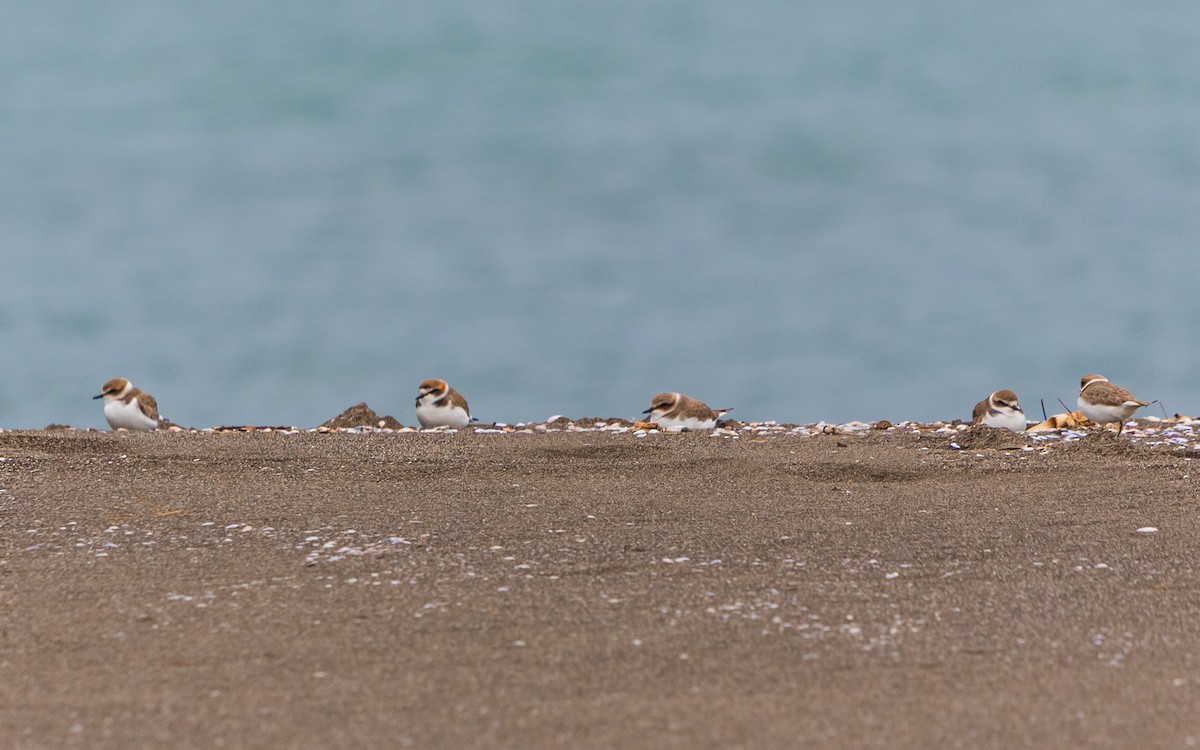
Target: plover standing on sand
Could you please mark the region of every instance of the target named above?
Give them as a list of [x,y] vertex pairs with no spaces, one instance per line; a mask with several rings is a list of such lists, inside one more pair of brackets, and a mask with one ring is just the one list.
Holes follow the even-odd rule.
[[416,399],[416,415],[422,427],[429,428],[442,426],[458,428],[466,427],[471,420],[468,404],[464,397],[441,379],[427,379],[420,384],[418,397]]
[[105,383],[100,394],[92,398],[104,400],[103,412],[112,430],[123,429],[134,431],[153,431],[162,425],[155,398],[135,387],[126,378],[114,378]]
[[1124,424],[1136,410],[1152,403],[1139,400],[1133,397],[1128,391],[1109,382],[1107,378],[1097,374],[1087,374],[1081,380],[1081,387],[1077,401],[1078,408],[1087,418],[1103,427],[1109,423],[1115,422],[1119,423],[1118,436],[1123,430]]

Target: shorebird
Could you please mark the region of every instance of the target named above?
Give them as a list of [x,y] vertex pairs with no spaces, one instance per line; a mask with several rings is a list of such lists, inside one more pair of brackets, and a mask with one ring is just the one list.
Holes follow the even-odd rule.
[[995,428],[1008,429],[1015,432],[1023,432],[1026,427],[1026,420],[1017,396],[1013,391],[1005,389],[994,392],[986,399],[981,401],[974,406],[972,424],[980,424]]
[[105,383],[100,394],[92,399],[104,399],[103,411],[107,421],[113,430],[124,429],[132,431],[152,431],[160,427],[163,421],[159,415],[156,401],[153,396],[135,387],[125,378],[114,378]]
[[427,428],[442,426],[458,428],[466,427],[471,420],[468,404],[464,397],[441,379],[426,379],[419,385],[419,393],[416,399],[416,415],[422,427]]
[[730,409],[712,409],[702,402],[682,394],[674,392],[663,392],[652,397],[650,408],[642,413],[650,415],[650,421],[657,423],[660,428],[669,431],[678,431],[686,429],[713,429],[718,419]]
[[1087,418],[1103,426],[1113,422],[1119,423],[1118,436],[1123,430],[1123,426],[1136,410],[1152,403],[1135,399],[1130,392],[1109,382],[1107,378],[1097,374],[1087,374],[1081,380],[1081,387],[1077,401],[1078,408]]

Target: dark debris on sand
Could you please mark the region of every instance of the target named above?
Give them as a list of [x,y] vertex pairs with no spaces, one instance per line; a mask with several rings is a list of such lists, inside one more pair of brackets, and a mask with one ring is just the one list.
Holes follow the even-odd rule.
[[400,429],[403,425],[391,415],[381,417],[364,402],[361,402],[348,408],[336,417],[327,421],[319,426],[332,429],[364,427],[394,429]]

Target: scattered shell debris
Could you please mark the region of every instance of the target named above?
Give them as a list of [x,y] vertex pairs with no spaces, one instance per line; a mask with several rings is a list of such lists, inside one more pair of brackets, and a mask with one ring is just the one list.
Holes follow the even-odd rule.
[[38,528],[29,530],[39,541],[24,548],[24,552],[41,556],[85,555],[96,558],[129,555],[139,549],[161,546],[184,546],[188,548],[215,547],[229,549],[258,540],[276,540],[276,528],[268,526],[258,527],[245,523],[218,524],[211,521],[196,523],[195,530],[186,533],[164,534],[157,530],[129,523],[123,523],[89,530],[74,520],[56,528]]
[[[1043,451],[1054,443],[1072,443],[1091,435],[1107,433],[1115,435],[1115,427],[1094,425],[1078,412],[1054,415],[1041,423],[1029,426],[1024,434],[977,427],[959,420],[930,422],[881,420],[837,423],[788,424],[775,421],[745,422],[722,420],[713,429],[693,431],[710,437],[737,440],[742,438],[842,436],[855,437],[877,432],[946,437],[948,447],[953,450],[990,447],[1027,452]],[[381,417],[364,402],[348,408],[341,414],[317,427],[233,425],[196,429],[171,425],[169,431],[208,434],[245,433],[297,434],[301,433],[388,434],[426,433],[453,435],[461,431],[477,434],[543,434],[561,432],[593,432],[629,434],[636,438],[662,435],[666,439],[677,439],[680,434],[663,431],[653,422],[597,417],[572,418],[555,414],[543,422],[479,423],[460,429],[444,427],[424,428],[405,426],[391,416]],[[1121,441],[1145,447],[1200,451],[1200,418],[1176,414],[1172,417],[1147,416],[1124,424]]]

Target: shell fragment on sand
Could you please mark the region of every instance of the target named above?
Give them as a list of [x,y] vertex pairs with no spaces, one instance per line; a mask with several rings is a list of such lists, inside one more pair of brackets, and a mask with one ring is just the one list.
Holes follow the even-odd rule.
[[1050,417],[1045,421],[1027,428],[1026,432],[1035,432],[1064,429],[1076,429],[1084,427],[1092,423],[1080,412],[1076,411],[1071,413],[1057,414]]

